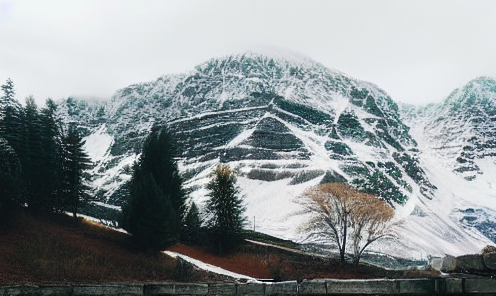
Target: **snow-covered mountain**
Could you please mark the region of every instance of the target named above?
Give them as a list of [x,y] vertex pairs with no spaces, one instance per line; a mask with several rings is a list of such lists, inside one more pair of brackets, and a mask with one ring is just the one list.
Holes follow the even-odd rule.
[[[299,207],[294,201],[308,187],[323,182],[348,182],[387,201],[396,208],[396,219],[403,221],[397,229],[397,239],[376,244],[374,250],[410,258],[424,258],[428,255],[459,254],[476,252],[491,241],[473,227],[460,220],[459,214],[470,217],[470,209],[484,212],[475,219],[490,215],[496,207],[494,196],[484,195],[479,199],[485,207],[461,207],[457,200],[471,200],[468,196],[450,196],[452,183],[469,182],[455,174],[445,162],[452,161],[453,152],[432,153],[430,137],[437,139],[437,132],[443,130],[448,137],[444,146],[450,146],[449,141],[459,141],[460,137],[449,138],[451,119],[446,116],[446,129],[439,129],[439,125],[427,119],[440,112],[433,109],[452,110],[450,103],[419,109],[405,106],[402,121],[397,104],[383,90],[368,82],[360,81],[306,58],[285,58],[272,54],[245,53],[211,60],[185,74],[164,76],[152,82],[132,85],[120,90],[107,103],[72,99],[62,102],[58,112],[64,122],[77,121],[86,135],[86,149],[95,164],[89,175],[94,194],[100,198],[99,207],[116,209],[122,202],[125,187],[143,140],[154,123],[166,123],[175,131],[182,154],[178,155],[179,165],[192,200],[202,205],[206,197],[205,186],[218,163],[226,163],[238,173],[238,181],[244,195],[249,219],[257,230],[281,237],[298,240],[304,236],[297,230],[305,217],[292,215]],[[466,156],[468,166],[488,170],[487,176],[496,178],[496,165],[487,162],[484,167]],[[481,88],[480,95],[486,99],[494,123],[495,97],[487,97]],[[486,142],[471,142],[474,153],[482,149]],[[464,95],[455,93],[448,100],[456,101]],[[422,122],[425,132],[417,132],[423,128],[413,122]],[[494,136],[491,148],[494,155]],[[405,122],[414,128],[414,134]]]
[[471,81],[462,87],[454,90],[443,102],[420,107],[416,106],[401,106],[403,119],[406,124],[412,127],[411,134],[418,143],[424,159],[431,168],[427,170],[427,174],[439,187],[443,187],[444,192],[439,191],[438,195],[444,195],[452,202],[451,211],[452,218],[468,227],[476,228],[482,233],[496,242],[496,93],[496,82],[493,78],[481,77]]

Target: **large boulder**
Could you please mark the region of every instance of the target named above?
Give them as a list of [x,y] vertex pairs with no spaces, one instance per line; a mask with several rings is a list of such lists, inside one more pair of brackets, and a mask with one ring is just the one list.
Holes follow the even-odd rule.
[[491,270],[496,270],[496,252],[492,253],[487,253],[482,255],[483,259],[483,261],[486,267]]
[[440,271],[442,270],[442,266],[444,261],[444,258],[436,257],[431,257],[429,261],[429,267],[435,270]]
[[441,268],[442,273],[443,272],[448,272],[446,273],[455,272],[456,270],[456,258],[448,255],[444,257],[443,260]]
[[486,265],[484,263],[483,256],[481,255],[475,254],[473,255],[467,255],[456,257],[456,270],[464,272],[480,272],[487,271]]
[[496,270],[496,247],[492,246],[487,246],[482,250],[480,254],[475,254],[465,255],[457,257],[446,255],[444,258],[434,257],[430,259],[429,265],[432,269],[441,271],[446,273],[461,272],[485,272],[492,271]]

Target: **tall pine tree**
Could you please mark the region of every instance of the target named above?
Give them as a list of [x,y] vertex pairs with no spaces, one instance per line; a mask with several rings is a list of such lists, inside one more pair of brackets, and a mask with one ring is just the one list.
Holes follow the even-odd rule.
[[15,99],[15,90],[12,80],[8,79],[6,83],[0,87],[4,93],[0,98],[0,211],[0,215],[5,216],[5,214],[12,211],[14,207],[19,206],[24,203],[22,199],[22,168],[19,153],[23,146],[22,125],[22,107]]
[[21,191],[21,166],[16,153],[4,138],[0,138],[0,211],[0,221],[8,214],[13,212],[13,210],[21,205],[20,199],[19,199]]
[[132,234],[135,244],[142,249],[159,250],[171,245],[178,241],[180,235],[181,223],[184,213],[184,205],[185,195],[182,187],[182,183],[174,157],[176,153],[173,137],[167,128],[155,126],[150,134],[145,140],[140,158],[134,166],[133,175],[129,185],[130,197],[122,209],[121,226]]
[[91,161],[83,148],[84,142],[76,127],[74,125],[70,125],[67,134],[63,139],[64,153],[64,161],[63,170],[65,179],[63,187],[64,203],[66,207],[70,208],[74,218],[76,218],[78,210],[82,202],[86,201],[88,197],[85,191],[89,188],[83,183],[83,174],[86,169],[90,168]]
[[[2,154],[5,158],[2,164],[2,171],[9,172],[14,168],[17,173],[1,178],[7,183],[1,188],[13,188],[6,191],[16,196],[16,203],[20,205],[27,205],[29,209],[35,212],[47,212],[62,210],[64,198],[70,205],[74,205],[73,199],[68,199],[66,195],[75,196],[73,192],[78,191],[81,198],[84,188],[81,184],[82,170],[87,169],[88,159],[83,155],[81,138],[70,129],[68,136],[63,139],[61,131],[62,130],[55,118],[56,105],[51,99],[47,100],[46,107],[39,110],[32,96],[27,98],[25,107],[21,106],[14,97],[15,93],[13,82],[9,79],[1,88],[4,93],[0,100],[0,138],[2,138]],[[8,181],[11,177],[15,177],[12,181]]]
[[199,212],[198,208],[194,202],[192,202],[190,207],[184,219],[183,228],[181,235],[181,241],[188,244],[195,245],[200,245],[204,237],[201,226],[202,222],[200,218]]
[[21,134],[23,129],[22,124],[22,107],[19,103],[14,97],[15,93],[14,85],[12,80],[8,79],[6,84],[2,85],[1,88],[4,94],[0,98],[0,137],[1,137],[8,141],[9,145],[19,154],[23,139]]
[[41,136],[42,131],[40,117],[38,109],[33,97],[27,97],[22,116],[23,127],[22,125],[23,146],[20,153],[21,162],[23,169],[23,173],[24,185],[26,189],[26,193],[27,203],[30,209],[36,212],[45,211],[51,211],[47,203],[50,193],[46,188],[45,177],[43,173],[44,159],[44,148],[42,142]]
[[14,98],[15,96],[15,90],[13,81],[9,78],[8,78],[5,84],[1,85],[0,87],[2,90],[4,94],[0,98],[0,106],[3,106],[0,110],[8,106],[16,105],[16,102]]
[[220,253],[228,253],[234,250],[243,240],[243,229],[246,219],[243,215],[245,211],[242,201],[239,195],[240,190],[236,185],[236,178],[233,172],[226,165],[219,165],[214,172],[214,179],[206,186],[210,191],[208,195],[210,198],[207,203],[207,211],[209,214],[209,219],[207,223],[214,250]]
[[[48,99],[44,108],[40,112],[41,134],[40,133],[43,150],[43,165],[41,169],[45,184],[44,187],[46,198],[49,204],[48,207],[56,211],[60,211],[63,210],[63,204],[62,187],[65,175],[64,168],[64,151],[62,131],[60,124],[57,120],[55,114],[57,106],[51,99]],[[85,157],[83,161],[88,161]]]

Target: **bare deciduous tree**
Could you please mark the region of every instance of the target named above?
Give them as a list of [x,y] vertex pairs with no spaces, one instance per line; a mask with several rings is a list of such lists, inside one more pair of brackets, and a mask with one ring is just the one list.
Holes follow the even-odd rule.
[[358,265],[363,251],[373,242],[383,237],[390,235],[391,220],[394,216],[394,210],[390,205],[374,196],[366,193],[360,193],[355,200],[354,198],[351,214],[352,238],[353,244],[354,260],[355,265]]
[[307,189],[298,201],[303,207],[301,214],[308,214],[312,216],[307,223],[303,226],[302,231],[309,232],[311,236],[323,238],[327,239],[332,238],[337,245],[340,255],[341,262],[345,261],[346,248],[350,241],[353,248],[354,260],[355,265],[358,265],[363,251],[372,243],[380,238],[389,235],[390,222],[394,215],[394,211],[388,204],[374,196],[369,194],[363,193],[343,183],[328,183],[315,186]]

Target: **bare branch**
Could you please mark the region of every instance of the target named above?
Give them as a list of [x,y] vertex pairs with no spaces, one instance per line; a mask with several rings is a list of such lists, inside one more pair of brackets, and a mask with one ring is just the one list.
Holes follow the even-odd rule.
[[352,244],[355,261],[357,265],[364,250],[372,243],[381,238],[389,235],[389,230],[391,226],[390,222],[394,215],[394,210],[388,204],[374,196],[369,194],[363,193],[343,183],[328,183],[312,187],[306,190],[297,202],[303,206],[301,214],[308,214],[312,216],[302,227],[302,231],[311,232],[308,238],[317,237],[326,237],[335,241],[338,247],[343,262],[348,241]]

